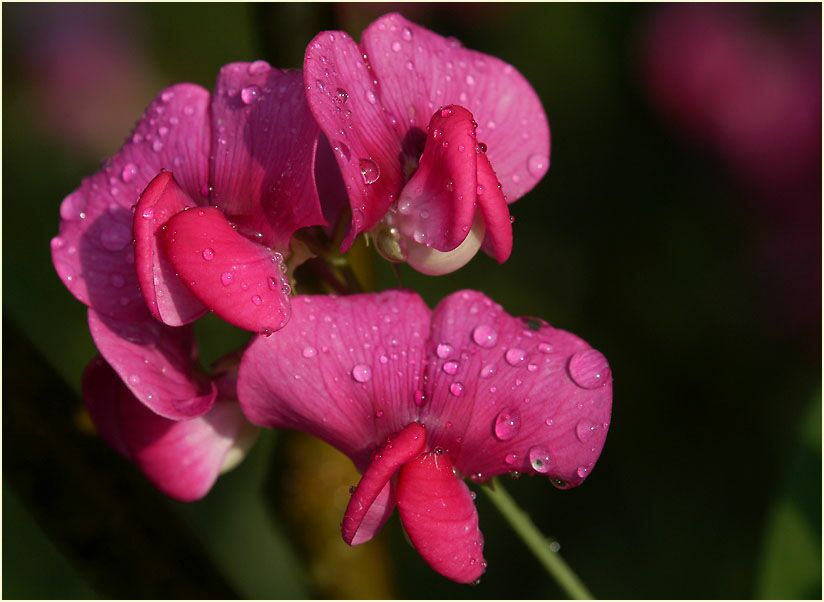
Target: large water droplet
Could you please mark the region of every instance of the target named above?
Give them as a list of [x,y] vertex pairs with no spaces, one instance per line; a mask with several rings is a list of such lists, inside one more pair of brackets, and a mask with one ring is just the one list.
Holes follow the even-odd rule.
[[333,147],[335,151],[342,158],[347,162],[350,160],[351,155],[349,147],[343,142],[338,141],[335,142]]
[[378,165],[372,160],[363,158],[359,160],[359,166],[364,183],[368,185],[375,183],[380,178],[380,170]]
[[210,261],[214,259],[215,255],[215,253],[213,249],[209,248],[205,248],[202,252],[202,256],[203,260],[208,261]]
[[123,168],[121,172],[121,178],[124,183],[128,183],[132,181],[137,176],[138,172],[138,168],[135,164],[131,163],[127,163]]
[[594,349],[589,349],[577,352],[570,358],[568,366],[569,375],[576,384],[581,387],[587,389],[594,389],[599,387],[608,382],[611,376],[611,371],[605,357],[598,351]]
[[497,343],[497,332],[490,326],[482,324],[475,327],[472,334],[473,341],[480,346],[486,348],[491,348]]
[[443,371],[447,374],[451,375],[455,375],[458,371],[459,365],[457,361],[449,361],[444,363],[443,367]]
[[545,473],[549,471],[551,459],[549,452],[543,448],[538,446],[530,448],[529,453],[528,452],[530,464],[535,471],[539,473]]
[[352,368],[351,375],[353,379],[357,382],[361,383],[365,383],[370,380],[372,375],[371,370],[369,367],[363,364],[357,364]]
[[546,156],[538,154],[531,155],[527,162],[527,168],[530,174],[535,177],[539,177],[543,175],[547,169],[548,161]]
[[446,343],[440,343],[436,349],[436,353],[439,358],[444,359],[448,357],[453,351],[453,347]]
[[576,426],[576,436],[582,443],[588,441],[593,435],[597,428],[597,424],[596,424],[584,419],[578,422]]
[[124,225],[120,224],[116,224],[104,229],[101,233],[100,238],[101,245],[106,249],[110,251],[115,252],[122,250],[132,239],[132,233],[130,229]]
[[517,348],[511,348],[505,353],[505,358],[508,364],[512,366],[518,366],[526,360],[526,353],[523,349]]
[[228,286],[233,282],[234,278],[234,274],[228,271],[220,275],[221,282],[224,286]]
[[250,85],[242,89],[240,94],[242,102],[246,105],[250,105],[258,100],[262,97],[262,93],[260,88],[256,85]]
[[495,435],[499,440],[504,441],[511,439],[518,433],[520,426],[520,415],[518,411],[514,409],[510,410],[506,409],[500,412],[495,419],[494,430]]
[[576,472],[578,476],[582,479],[586,477],[589,471],[588,467],[583,466],[579,466]]
[[463,395],[464,391],[464,387],[462,383],[458,382],[455,382],[450,385],[450,391],[454,396],[459,397]]
[[348,99],[348,93],[345,89],[341,88],[337,88],[336,92],[338,101],[342,103],[346,103]]

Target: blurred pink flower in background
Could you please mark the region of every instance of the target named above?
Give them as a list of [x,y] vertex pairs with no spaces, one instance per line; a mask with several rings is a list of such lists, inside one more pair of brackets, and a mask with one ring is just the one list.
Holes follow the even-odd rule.
[[690,140],[713,150],[744,194],[758,225],[756,258],[758,271],[764,268],[772,290],[777,291],[784,319],[779,328],[807,332],[820,324],[821,166],[821,14],[811,10],[811,19],[781,22],[747,5],[678,5],[658,7],[646,24],[644,35],[644,64],[647,89],[651,101],[673,127]]
[[11,37],[23,67],[20,76],[28,86],[34,103],[35,123],[43,133],[75,152],[79,151],[97,157],[109,154],[122,140],[124,134],[152,97],[159,84],[142,41],[140,13],[129,5],[92,4],[35,4],[15,6],[6,16],[12,20]]

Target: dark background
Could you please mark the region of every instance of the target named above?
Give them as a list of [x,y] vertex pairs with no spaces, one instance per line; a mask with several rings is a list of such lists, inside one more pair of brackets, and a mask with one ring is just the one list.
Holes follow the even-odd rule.
[[[656,97],[647,68],[659,5],[512,5],[400,6],[410,19],[512,63],[528,78],[544,102],[552,132],[552,167],[537,188],[513,206],[515,250],[503,267],[482,256],[457,273],[434,280],[401,268],[402,284],[420,291],[431,305],[460,287],[480,288],[513,314],[540,316],[583,337],[609,357],[615,379],[614,415],[605,450],[591,478],[579,489],[558,492],[542,479],[507,480],[507,487],[542,529],[560,541],[562,554],[598,598],[821,597],[821,110],[808,129],[818,136],[814,149],[793,162],[811,161],[817,169],[775,189],[752,175],[770,175],[772,169],[744,169],[714,132],[688,127]],[[304,46],[320,28],[345,29],[355,36],[376,16],[398,6],[382,5],[3,5],[3,408],[3,597],[207,596],[290,598],[318,595],[283,514],[268,511],[277,492],[263,485],[279,462],[279,434],[267,432],[241,467],[222,478],[207,499],[187,506],[165,501],[83,428],[79,397],[81,370],[94,354],[82,306],[62,287],[51,266],[48,241],[57,233],[59,202],[117,148],[142,110],[162,87],[186,79],[210,88],[222,63],[267,57],[274,66],[300,67]],[[385,531],[393,593],[404,598],[552,598],[563,594],[480,494],[478,503],[489,568],[479,587],[456,586],[430,571],[405,541],[396,517]],[[820,110],[820,5],[705,6],[703,11],[736,11],[757,34],[790,46],[805,34],[813,39],[812,87]],[[210,320],[198,326],[203,356],[210,360],[241,335]],[[375,256],[378,288],[396,285],[390,269]],[[155,564],[122,559],[126,547],[142,550]],[[784,128],[761,137],[766,149],[781,146]],[[95,483],[117,482],[112,498],[99,492]],[[144,542],[128,529],[153,524]]]

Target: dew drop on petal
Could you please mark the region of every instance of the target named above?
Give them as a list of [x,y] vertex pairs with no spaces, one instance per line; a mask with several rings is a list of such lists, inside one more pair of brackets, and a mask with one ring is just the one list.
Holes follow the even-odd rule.
[[337,96],[337,99],[342,103],[346,103],[348,99],[348,93],[345,89],[341,88],[337,88],[336,92]]
[[505,462],[509,465],[514,465],[517,461],[518,458],[516,453],[510,453],[505,456]]
[[357,364],[352,368],[351,375],[353,379],[357,382],[361,383],[365,383],[370,380],[372,375],[371,370],[369,367],[363,364]]
[[447,374],[451,375],[455,375],[458,371],[459,365],[457,361],[449,361],[444,363],[443,367],[443,371]]
[[609,381],[611,373],[607,360],[600,352],[594,349],[589,349],[577,352],[570,358],[568,366],[569,375],[576,384],[585,389],[594,389],[599,387]]
[[224,286],[228,286],[233,282],[234,278],[234,274],[231,272],[227,271],[227,272],[222,273],[220,278],[223,285]]
[[481,369],[480,374],[480,378],[487,378],[491,376],[495,373],[496,369],[494,365],[490,363],[490,365],[485,366]]
[[159,140],[155,140],[152,145],[152,150],[155,152],[160,152],[163,148],[163,143]]
[[366,97],[367,101],[371,104],[376,104],[377,100],[377,98],[375,94],[372,90],[368,90],[366,93]]
[[464,388],[463,383],[455,382],[450,385],[450,390],[451,394],[457,397],[462,396],[464,392]]
[[311,346],[308,346],[303,349],[302,354],[303,357],[308,359],[316,356],[317,352],[315,348]]
[[258,295],[254,295],[251,297],[251,301],[255,306],[260,306],[263,302],[262,298]]
[[210,261],[214,259],[215,253],[213,249],[209,248],[205,248],[202,252],[202,256],[203,260],[208,261]]
[[536,445],[529,450],[529,458],[530,464],[535,471],[539,473],[545,473],[549,471],[551,459],[549,452],[543,448]]
[[576,472],[579,477],[584,479],[587,475],[589,471],[585,466],[579,466]]
[[520,428],[520,416],[518,410],[511,410],[503,409],[497,416],[495,420],[494,429],[495,436],[501,441],[505,441],[514,437],[518,432]]
[[391,45],[391,49],[395,52],[400,52],[400,51],[402,47],[401,43],[397,41],[394,41]]
[[137,375],[133,374],[128,377],[128,381],[130,385],[135,385],[139,384],[140,380],[140,379]]
[[480,346],[486,348],[491,348],[497,343],[497,332],[490,326],[482,324],[475,327],[472,334],[473,341]]
[[261,90],[257,85],[251,85],[243,88],[240,94],[242,102],[246,105],[250,105],[260,99],[262,95]]
[[402,31],[402,35],[403,39],[407,41],[411,41],[413,37],[413,33],[412,30],[408,27],[404,27]]
[[547,157],[539,154],[534,154],[529,157],[527,163],[527,168],[530,174],[535,177],[540,177],[545,173],[548,163]]
[[588,441],[592,437],[594,433],[597,428],[596,424],[584,419],[578,422],[575,429],[577,437],[582,443]]
[[414,401],[417,406],[420,406],[424,404],[426,398],[424,392],[419,389],[415,391],[414,396]]
[[128,183],[134,180],[138,173],[138,168],[135,164],[131,163],[127,163],[123,168],[121,172],[121,178],[124,183]]
[[546,354],[551,352],[552,351],[552,347],[550,344],[546,343],[540,343],[538,346],[538,350],[542,353]]
[[436,353],[439,358],[444,359],[448,357],[453,351],[453,347],[451,345],[444,343],[440,343],[436,349]]
[[526,360],[526,353],[523,349],[517,348],[511,348],[505,353],[505,358],[508,364],[512,366],[518,366]]
[[359,166],[364,183],[368,185],[375,183],[380,178],[380,170],[378,165],[371,159],[363,158],[359,160]]

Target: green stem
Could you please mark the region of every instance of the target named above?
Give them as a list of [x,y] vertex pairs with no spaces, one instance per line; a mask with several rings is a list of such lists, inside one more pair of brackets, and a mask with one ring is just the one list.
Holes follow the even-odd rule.
[[552,549],[553,541],[543,535],[534,524],[526,512],[522,510],[505,490],[498,479],[493,479],[489,486],[480,487],[543,566],[549,574],[553,576],[564,591],[572,599],[593,599],[592,595],[586,587],[558,553]]

